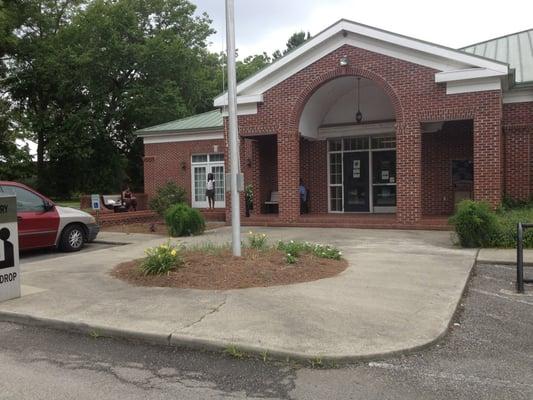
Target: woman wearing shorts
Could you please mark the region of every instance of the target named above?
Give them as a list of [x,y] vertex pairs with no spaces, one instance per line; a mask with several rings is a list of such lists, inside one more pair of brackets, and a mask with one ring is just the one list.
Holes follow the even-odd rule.
[[212,173],[209,173],[207,178],[206,191],[206,195],[208,199],[209,209],[214,209],[215,201],[215,184],[214,177]]

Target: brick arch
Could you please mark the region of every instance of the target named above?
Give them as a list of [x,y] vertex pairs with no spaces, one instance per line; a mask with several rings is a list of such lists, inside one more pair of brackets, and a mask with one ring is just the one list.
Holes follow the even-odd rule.
[[397,125],[404,121],[404,111],[402,105],[396,92],[382,76],[370,70],[358,67],[338,67],[330,71],[319,76],[308,85],[304,89],[298,96],[293,109],[290,121],[292,126],[298,127],[301,116],[305,106],[313,94],[323,85],[337,78],[348,76],[353,76],[365,78],[370,80],[377,84],[390,98],[394,111]]

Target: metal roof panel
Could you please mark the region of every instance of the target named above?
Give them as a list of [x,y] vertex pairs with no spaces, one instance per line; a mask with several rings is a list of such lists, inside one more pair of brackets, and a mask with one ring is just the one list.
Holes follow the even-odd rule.
[[533,82],[533,29],[530,29],[490,40],[465,47],[459,50],[476,55],[481,55],[501,62],[508,63],[510,67],[515,69],[516,73],[515,78],[517,83]]
[[136,133],[141,134],[168,132],[188,132],[196,130],[204,130],[223,129],[223,118],[220,110],[213,110],[211,111],[176,120],[154,126],[149,127],[138,130]]

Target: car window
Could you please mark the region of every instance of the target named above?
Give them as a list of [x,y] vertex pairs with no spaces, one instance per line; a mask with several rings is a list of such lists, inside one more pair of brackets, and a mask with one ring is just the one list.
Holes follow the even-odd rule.
[[45,211],[44,202],[42,198],[31,192],[25,189],[19,187],[13,186],[3,186],[2,188],[4,193],[7,193],[16,195],[17,209],[18,212],[31,211]]

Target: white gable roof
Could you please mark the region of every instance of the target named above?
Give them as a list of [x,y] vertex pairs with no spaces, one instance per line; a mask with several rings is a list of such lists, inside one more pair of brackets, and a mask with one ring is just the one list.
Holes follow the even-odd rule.
[[[237,86],[238,104],[258,102],[264,92],[338,48],[346,44],[432,68],[438,71],[435,75],[435,82],[453,82],[448,93],[457,93],[482,90],[493,90],[496,85],[500,87],[501,80],[509,75],[509,68],[508,64],[397,34],[351,21],[345,20],[340,20],[283,57],[244,81],[240,82]],[[227,104],[227,93],[223,93],[214,99],[214,105],[220,107]]]

